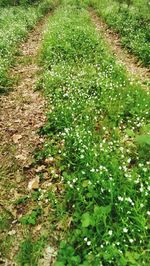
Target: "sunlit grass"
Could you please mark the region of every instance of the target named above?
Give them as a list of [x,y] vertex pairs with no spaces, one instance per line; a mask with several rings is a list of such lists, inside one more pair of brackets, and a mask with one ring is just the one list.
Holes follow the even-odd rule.
[[148,261],[148,217],[150,213],[148,209],[149,173],[148,151],[149,143],[148,109],[149,103],[149,93],[142,90],[140,86],[132,83],[127,77],[124,69],[117,65],[113,57],[109,55],[105,44],[94,28],[86,11],[69,5],[65,8],[60,8],[50,22],[45,36],[41,53],[41,61],[44,66],[44,70],[41,82],[48,100],[50,110],[48,114],[48,123],[41,132],[48,135],[49,139],[41,152],[36,158],[41,159],[46,157],[54,160],[57,169],[48,169],[56,183],[62,183],[62,194],[52,191],[56,198],[51,202],[56,211],[56,220],[62,224],[66,221],[72,221],[68,225],[68,230],[64,229],[65,239],[61,242],[56,265],[146,265]]
[[84,0],[87,4],[95,8],[98,14],[105,20],[107,24],[111,27],[117,32],[118,32],[121,38],[122,45],[126,47],[129,51],[137,56],[137,57],[144,65],[149,66],[150,64],[150,52],[149,54],[150,46],[150,42],[149,38],[150,34],[150,28],[149,13],[150,7],[148,2],[139,0],[135,1],[131,1],[132,4],[128,7],[126,3],[127,1],[117,1],[107,0],[109,1],[101,0],[102,1],[96,0]]
[[0,93],[5,92],[12,87],[12,81],[10,77],[9,70],[10,66],[16,62],[14,57],[17,53],[18,49],[18,44],[26,37],[28,33],[34,26],[39,19],[47,12],[52,9],[57,5],[59,1],[55,0],[56,1],[48,0],[43,0],[37,5],[32,6],[32,5],[8,7],[0,7]]

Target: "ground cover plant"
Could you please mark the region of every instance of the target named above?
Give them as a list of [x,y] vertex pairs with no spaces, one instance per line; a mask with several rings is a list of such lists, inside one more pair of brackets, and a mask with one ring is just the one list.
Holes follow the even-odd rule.
[[144,65],[149,66],[150,62],[150,56],[149,52],[150,46],[150,19],[149,15],[150,9],[150,5],[148,1],[142,1],[138,0],[134,1],[115,1],[111,0],[107,1],[103,0],[99,1],[100,0],[87,0],[88,4],[96,9],[97,13],[107,22],[107,24],[120,34],[122,44],[130,51],[137,56]]
[[[44,38],[40,59],[44,71],[38,86],[43,88],[49,104],[48,121],[45,127],[41,130],[40,134],[46,134],[48,138],[41,151],[35,156],[39,162],[48,161],[49,165],[48,171],[51,176],[51,185],[48,190],[42,193],[47,202],[55,212],[50,216],[54,229],[61,231],[60,243],[56,266],[69,265],[149,265],[149,257],[148,230],[149,226],[148,219],[150,212],[148,208],[149,174],[149,153],[150,137],[148,132],[150,128],[148,107],[150,98],[148,93],[128,79],[125,70],[116,64],[114,59],[108,52],[107,47],[91,23],[88,12],[80,5],[74,5],[70,1],[66,1],[67,4],[60,8],[49,22],[48,28]],[[58,188],[54,189],[56,183]]]
[[20,41],[27,36],[28,32],[32,29],[38,20],[48,11],[54,8],[54,7],[59,1],[44,0],[36,5],[24,5],[5,7],[0,6],[0,63],[0,92],[4,92],[10,87],[12,82],[8,74],[9,68],[15,61],[14,56],[17,52],[17,47]]
[[36,2],[39,2],[39,0],[0,0],[0,6],[4,6],[2,7],[9,6],[15,6],[21,4],[32,4]]

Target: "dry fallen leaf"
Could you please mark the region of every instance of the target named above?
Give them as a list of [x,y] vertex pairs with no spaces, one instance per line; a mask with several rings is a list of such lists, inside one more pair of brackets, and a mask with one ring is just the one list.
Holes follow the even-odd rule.
[[40,165],[42,166],[37,166],[39,167],[35,170],[37,173],[41,172],[45,169],[45,165]]
[[22,137],[22,135],[16,134],[14,134],[12,138],[13,138],[13,141],[16,145]]
[[20,160],[24,161],[28,158],[24,155],[20,154],[20,155],[15,156],[15,158]]
[[38,189],[39,187],[39,176],[36,176],[35,178],[29,181],[28,185],[28,189],[31,190]]
[[39,260],[38,265],[39,266],[44,265],[42,266],[46,266],[53,265],[56,257],[57,256],[57,252],[54,247],[48,246],[43,253],[43,258]]
[[40,224],[36,226],[34,230],[34,234],[35,233],[41,230],[42,226],[41,224]]
[[48,173],[46,171],[44,174],[44,179],[50,179],[50,177]]
[[44,216],[48,216],[50,212],[50,206],[48,206],[43,209],[44,213]]
[[9,230],[8,235],[10,235],[11,236],[16,234],[16,231],[14,230],[10,231]]
[[52,157],[47,158],[45,159],[45,163],[50,164],[54,162],[54,158]]

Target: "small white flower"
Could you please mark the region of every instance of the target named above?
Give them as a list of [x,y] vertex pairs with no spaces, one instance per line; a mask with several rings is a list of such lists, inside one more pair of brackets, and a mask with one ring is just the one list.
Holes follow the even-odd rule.
[[139,192],[143,192],[144,190],[142,186],[141,186],[139,190],[141,191]]
[[131,162],[131,158],[130,157],[127,161],[129,164]]
[[111,237],[112,234],[112,230],[109,230],[108,233]]
[[123,201],[123,197],[119,196],[118,195],[118,200],[121,201]]
[[143,171],[146,172],[147,172],[147,168],[143,168]]
[[132,243],[135,241],[133,239],[129,239],[129,242]]
[[95,172],[95,169],[93,168],[89,171],[91,172]]
[[85,236],[84,241],[87,242],[88,238],[87,240],[87,236],[86,238]]
[[91,241],[87,241],[87,245],[90,246],[91,245]]
[[149,215],[150,217],[150,211],[147,211],[147,215]]
[[126,233],[128,232],[128,229],[127,228],[123,228],[123,232]]

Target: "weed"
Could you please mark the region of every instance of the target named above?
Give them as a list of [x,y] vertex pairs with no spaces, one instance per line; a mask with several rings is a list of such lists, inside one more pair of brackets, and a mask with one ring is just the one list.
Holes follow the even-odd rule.
[[18,204],[26,203],[26,202],[29,197],[30,196],[26,195],[18,199],[15,203],[15,205],[20,205]]
[[146,265],[148,261],[148,253],[147,249],[148,241],[148,199],[149,181],[148,176],[149,168],[148,155],[140,156],[137,135],[146,135],[146,144],[148,137],[148,129],[146,125],[149,118],[148,108],[149,104],[149,93],[143,91],[139,85],[133,83],[128,79],[124,69],[117,65],[113,57],[108,54],[107,47],[93,26],[85,9],[70,5],[68,0],[66,6],[58,10],[50,21],[44,40],[40,58],[44,68],[41,82],[50,106],[50,110],[48,114],[48,123],[41,132],[50,138],[44,145],[43,150],[36,157],[40,159],[52,156],[55,160],[59,155],[61,172],[57,178],[64,188],[60,198],[56,193],[48,193],[56,212],[56,219],[60,225],[68,216],[71,222],[65,230],[65,240],[61,241],[56,265]]
[[12,218],[10,214],[6,211],[0,211],[0,230],[1,232],[5,230],[8,230],[10,227],[11,222]]
[[36,224],[37,217],[41,214],[41,208],[37,208],[34,210],[29,214],[27,214],[20,218],[20,222],[24,225],[29,225],[27,224],[34,225]]
[[1,38],[0,47],[0,93],[3,93],[7,91],[7,89],[12,87],[13,80],[10,80],[9,70],[10,66],[14,64],[14,56],[16,55],[17,51],[18,44],[26,37],[28,33],[34,26],[39,19],[48,11],[53,9],[59,4],[59,0],[51,1],[53,0],[44,0],[37,5],[33,5],[9,7],[0,7],[0,40]]
[[16,258],[16,259],[20,266],[29,265],[36,266],[38,264],[38,260],[44,247],[45,239],[41,237],[36,241],[32,241],[31,237],[27,237],[22,243],[20,246],[20,249],[18,254]]
[[122,45],[126,47],[127,49],[138,57],[144,65],[149,66],[150,62],[149,45],[150,47],[149,40],[150,33],[149,16],[149,6],[148,2],[144,0],[140,4],[140,1],[135,1],[130,7],[123,0],[120,5],[117,1],[108,0],[110,1],[100,0],[102,1],[94,0],[87,0],[88,4],[96,9],[98,14],[107,22],[107,24],[120,34],[121,38]]

